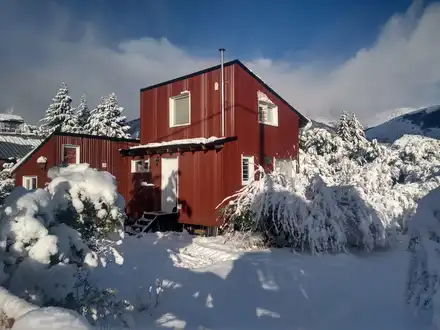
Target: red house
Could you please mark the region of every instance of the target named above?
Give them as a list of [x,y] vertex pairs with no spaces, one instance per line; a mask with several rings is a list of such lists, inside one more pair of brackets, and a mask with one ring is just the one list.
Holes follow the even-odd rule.
[[22,186],[28,189],[44,188],[46,183],[51,180],[47,177],[47,172],[49,168],[63,164],[72,164],[87,163],[93,168],[107,171],[114,175],[117,181],[119,191],[125,199],[127,204],[132,202],[132,198],[134,191],[134,184],[131,182],[139,179],[130,174],[130,160],[121,156],[119,150],[128,148],[139,144],[139,140],[131,139],[122,139],[80,134],[67,133],[63,132],[54,132],[26,155],[19,160],[10,170],[14,176],[16,186]]
[[131,158],[133,172],[148,172],[150,176],[149,182],[141,187],[139,194],[149,197],[151,202],[144,205],[144,210],[157,210],[170,211],[177,206],[181,223],[211,228],[219,227],[217,206],[222,200],[233,193],[252,178],[254,174],[254,164],[260,164],[269,169],[289,166],[291,158],[296,158],[298,149],[299,130],[307,124],[308,119],[300,113],[237,59],[223,64],[142,89],[140,95],[140,141],[141,145],[121,150],[121,154]]

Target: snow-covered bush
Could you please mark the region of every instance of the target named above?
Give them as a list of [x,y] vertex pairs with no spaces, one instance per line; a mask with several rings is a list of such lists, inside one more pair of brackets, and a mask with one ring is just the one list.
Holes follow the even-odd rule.
[[[1,284],[8,288],[11,292],[38,305],[50,305],[67,306],[70,302],[69,297],[78,292],[78,282],[91,270],[103,264],[101,253],[100,241],[90,239],[121,227],[124,215],[124,201],[116,189],[115,179],[109,173],[93,170],[86,163],[62,168],[53,168],[48,171],[52,180],[45,189],[30,191],[17,186],[6,199],[1,211],[0,228],[0,259],[4,270],[0,277]],[[77,304],[68,306],[81,311],[91,298],[88,294],[77,298]],[[91,233],[90,238],[82,236],[80,232]],[[93,230],[88,229],[88,225],[93,225]]]
[[122,196],[116,191],[116,181],[114,176],[109,173],[104,171],[100,171],[90,168],[88,164],[81,164],[64,167],[57,167],[51,168],[48,172],[48,176],[51,180],[47,187],[47,189],[53,197],[56,202],[56,212],[58,220],[78,230],[87,239],[94,237],[99,237],[113,231],[122,231],[125,215],[124,213],[125,203]]
[[15,186],[15,182],[14,178],[10,175],[9,168],[14,165],[12,164],[14,163],[4,163],[3,165],[3,169],[0,173],[0,204],[1,206],[4,202],[5,198],[11,193]]
[[30,329],[53,330],[62,330],[66,329],[77,330],[87,330],[91,328],[88,322],[80,315],[73,311],[62,308],[52,307],[41,308],[15,296],[2,287],[0,287],[0,311],[1,315],[0,324],[0,329],[26,330]]
[[289,246],[301,251],[309,250],[313,253],[346,251],[349,246],[359,246],[367,250],[371,250],[377,247],[385,247],[393,242],[391,239],[393,231],[387,232],[387,224],[383,223],[372,207],[361,198],[356,188],[352,186],[328,187],[319,175],[310,180],[305,175],[298,175],[293,178],[288,178],[278,172],[266,173],[260,168],[258,172],[260,179],[249,184],[221,204],[223,218],[228,220],[227,225],[230,229],[262,232],[270,244]]
[[412,217],[408,224],[410,237],[409,250],[411,253],[405,296],[408,303],[418,312],[425,310],[432,314],[432,319],[437,329],[440,329],[440,187],[433,190],[419,201],[415,215]]
[[[315,251],[328,250],[340,250],[342,246],[360,245],[367,249],[385,246],[392,244],[397,233],[406,232],[406,223],[414,213],[418,201],[430,191],[440,186],[440,141],[415,135],[404,136],[391,145],[387,145],[365,139],[362,128],[355,116],[346,114],[339,122],[337,132],[319,128],[308,129],[300,136],[300,174],[295,174],[293,178],[281,178],[275,174],[265,174],[260,182],[255,182],[239,191],[221,206],[223,220],[227,221],[230,228],[245,230],[269,232],[271,237],[283,238],[285,244],[295,246],[300,249],[311,248]],[[266,228],[268,223],[276,230]]]

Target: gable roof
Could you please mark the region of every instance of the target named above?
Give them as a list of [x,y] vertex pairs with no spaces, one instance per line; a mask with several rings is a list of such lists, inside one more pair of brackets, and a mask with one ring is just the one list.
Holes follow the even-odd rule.
[[[304,127],[310,120],[303,115],[288,102],[283,98],[274,90],[239,60],[236,59],[231,61],[224,63],[224,67],[235,65],[239,66],[261,84],[271,93],[298,115],[299,119],[299,126]],[[211,67],[189,74],[176,78],[156,84],[140,89],[141,92],[149,90],[183,80],[196,76],[220,69],[221,64]]]
[[5,133],[0,133],[0,160],[7,160],[12,158],[16,159],[21,158],[40,145],[44,138],[34,135],[27,134]]
[[118,142],[129,142],[140,143],[139,139],[130,139],[111,137],[93,135],[77,133],[71,133],[65,132],[55,131],[43,140],[40,142],[41,143],[25,155],[13,166],[9,170],[12,175],[15,171],[19,168],[33,155],[54,136],[67,136],[83,138],[97,139],[113,141]]

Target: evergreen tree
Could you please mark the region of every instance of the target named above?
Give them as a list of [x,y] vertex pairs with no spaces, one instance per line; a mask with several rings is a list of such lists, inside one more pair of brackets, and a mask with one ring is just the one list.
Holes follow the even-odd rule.
[[85,131],[85,126],[87,123],[90,114],[86,100],[85,95],[83,95],[80,100],[80,103],[76,109],[72,110],[72,115],[67,117],[65,121],[62,125],[61,131],[65,132],[78,133],[89,133]]
[[347,112],[343,112],[337,124],[337,134],[345,141],[350,141],[351,139],[351,135],[349,123],[349,115]]
[[129,138],[131,134],[127,133],[130,127],[126,124],[126,118],[123,114],[123,108],[119,106],[116,95],[112,92],[107,98],[103,98],[100,104],[92,111],[85,129],[89,134],[102,136],[124,138]]
[[69,91],[67,85],[63,82],[60,88],[46,111],[45,116],[40,120],[41,124],[39,128],[39,134],[42,136],[46,136],[50,134],[54,131],[62,128],[63,123],[70,119],[73,114],[71,106],[72,99],[69,95]]
[[90,111],[87,103],[86,96],[87,95],[83,94],[80,100],[80,103],[77,108],[76,115],[78,119],[78,125],[81,129],[82,134],[83,133],[88,134],[88,133],[85,129],[90,117]]
[[337,134],[345,141],[357,145],[366,141],[364,129],[361,123],[359,122],[354,113],[343,112],[338,122],[337,127]]
[[360,122],[359,122],[354,113],[351,113],[349,117],[348,118],[348,125],[350,130],[352,141],[353,142],[358,144],[366,141],[365,135],[364,128]]

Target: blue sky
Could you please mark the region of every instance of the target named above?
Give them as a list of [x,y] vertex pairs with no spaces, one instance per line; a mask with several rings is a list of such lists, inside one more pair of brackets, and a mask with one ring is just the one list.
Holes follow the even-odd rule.
[[175,77],[218,63],[218,47],[226,47],[226,59],[239,58],[303,113],[313,119],[335,120],[342,110],[354,111],[367,125],[382,120],[397,108],[422,106],[440,101],[440,1],[412,2],[408,0],[355,0],[263,1],[259,0],[233,1],[128,0],[124,1],[89,0],[1,0],[0,5],[0,72],[0,110],[13,107],[15,112],[24,115],[31,123],[40,119],[62,80],[68,84],[75,102],[81,94],[86,93],[91,107],[95,106],[101,97],[113,91],[117,94],[128,118],[139,116],[139,88]]
[[209,1],[203,0],[182,1],[174,0],[132,0],[109,3],[103,0],[81,0],[70,3],[76,19],[96,22],[116,39],[136,39],[147,35],[153,38],[166,37],[172,43],[197,55],[205,55],[223,45],[233,56],[247,59],[257,55],[277,59],[292,56],[292,53],[305,53],[309,56],[325,56],[331,58],[346,58],[359,48],[371,45],[387,20],[396,12],[405,12],[411,4],[411,0],[339,0],[335,1],[323,0],[280,0],[276,1],[254,0],[235,0]]

